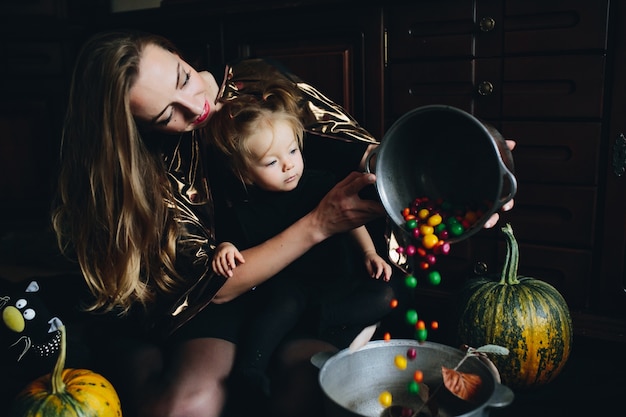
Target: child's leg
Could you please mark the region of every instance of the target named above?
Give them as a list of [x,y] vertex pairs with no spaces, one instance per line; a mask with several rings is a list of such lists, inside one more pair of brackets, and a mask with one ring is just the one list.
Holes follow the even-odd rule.
[[341,349],[347,347],[356,335],[365,327],[381,320],[392,310],[391,303],[395,293],[393,287],[386,282],[371,279],[360,282],[356,288],[343,298],[323,301],[320,308],[320,335],[323,339],[331,342]]
[[253,312],[254,316],[250,323],[245,337],[239,347],[238,357],[235,371],[238,378],[243,378],[246,382],[261,389],[265,394],[269,394],[269,383],[266,373],[272,355],[286,334],[291,330],[298,320],[306,304],[306,293],[300,289],[290,286],[274,290],[266,299],[261,301],[263,306],[261,310]]

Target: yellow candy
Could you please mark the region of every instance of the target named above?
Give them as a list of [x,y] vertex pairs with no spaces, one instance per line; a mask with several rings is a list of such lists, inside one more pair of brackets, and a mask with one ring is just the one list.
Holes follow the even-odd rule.
[[441,215],[439,214],[435,214],[431,216],[430,216],[427,221],[428,225],[433,227],[439,225],[442,221],[443,220]]
[[379,396],[379,400],[380,404],[384,407],[389,407],[392,403],[392,397],[391,393],[387,391],[383,391]]
[[407,360],[405,356],[401,355],[397,355],[394,359],[394,364],[395,362],[396,367],[402,370],[406,369],[407,365]]
[[436,245],[439,240],[437,236],[434,234],[429,234],[422,237],[422,246],[427,249],[431,249],[432,248]]
[[434,227],[426,224],[422,224],[419,228],[419,231],[421,235],[426,235],[433,234],[434,232]]

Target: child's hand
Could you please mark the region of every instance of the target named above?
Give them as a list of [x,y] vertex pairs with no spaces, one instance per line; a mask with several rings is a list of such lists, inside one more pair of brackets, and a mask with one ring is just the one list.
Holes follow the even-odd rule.
[[224,242],[217,246],[213,259],[212,266],[214,272],[225,277],[232,277],[234,268],[237,266],[237,263],[245,263],[244,257],[234,245],[228,242]]
[[392,269],[390,265],[381,257],[374,251],[367,251],[364,255],[365,264],[368,272],[373,278],[378,279],[382,277],[385,281],[389,281],[391,277]]

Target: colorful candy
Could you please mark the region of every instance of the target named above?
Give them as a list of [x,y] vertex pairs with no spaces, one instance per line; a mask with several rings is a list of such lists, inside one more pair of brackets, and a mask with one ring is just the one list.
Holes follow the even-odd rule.
[[409,360],[413,360],[416,358],[417,354],[417,350],[414,348],[409,348],[407,351],[406,355]]
[[394,358],[394,363],[397,368],[401,370],[405,370],[407,367],[407,360],[405,356],[401,355],[396,355]]
[[428,277],[430,284],[436,286],[440,284],[441,282],[441,276],[439,272],[437,271],[431,271],[428,273]]
[[417,323],[418,319],[418,313],[413,309],[409,309],[405,314],[405,318],[408,324],[413,325],[415,325]]
[[415,370],[413,376],[413,380],[418,383],[421,383],[423,380],[423,372],[420,370]]
[[405,277],[405,285],[409,288],[415,288],[417,285],[417,279],[412,275],[410,274]]
[[427,329],[423,328],[424,329],[417,329],[415,333],[415,338],[420,342],[424,342],[427,338],[427,333],[428,335]]
[[384,407],[389,407],[392,403],[392,397],[391,393],[387,391],[383,391],[379,396],[379,400],[380,404]]

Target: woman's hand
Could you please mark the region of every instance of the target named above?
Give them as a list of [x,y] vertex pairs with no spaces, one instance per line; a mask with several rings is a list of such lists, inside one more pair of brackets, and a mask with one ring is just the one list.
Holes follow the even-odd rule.
[[334,234],[348,231],[365,224],[386,214],[381,202],[361,199],[358,193],[366,186],[374,184],[376,179],[375,174],[367,173],[352,172],[332,189],[327,194],[311,214],[314,224],[314,230],[319,234],[318,239],[320,241]]
[[[483,228],[491,228],[495,226],[499,220],[499,214],[495,212],[485,224]],[[502,206],[502,211],[507,211],[511,210],[514,206],[514,199],[512,199]],[[506,143],[510,150],[512,150],[515,148],[516,142],[513,140],[506,140]]]

